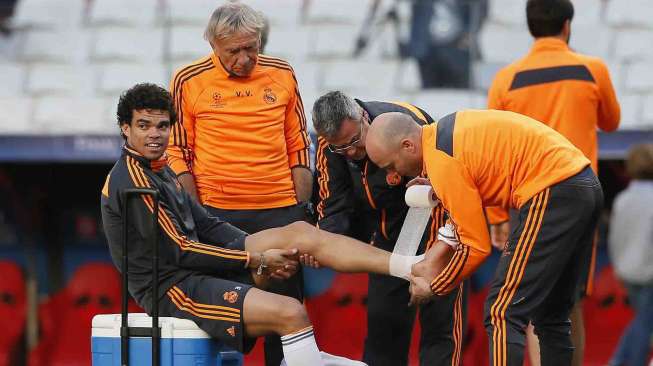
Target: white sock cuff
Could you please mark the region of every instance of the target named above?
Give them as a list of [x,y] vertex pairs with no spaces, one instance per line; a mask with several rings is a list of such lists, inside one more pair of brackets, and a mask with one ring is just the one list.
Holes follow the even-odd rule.
[[392,276],[405,279],[410,280],[411,269],[412,265],[420,261],[424,258],[424,255],[416,256],[407,256],[393,253],[390,257],[389,266],[389,274]]
[[314,343],[314,334],[313,327],[311,326],[300,330],[280,337],[283,348],[294,349],[298,347],[302,347],[305,343],[305,340],[312,338]]

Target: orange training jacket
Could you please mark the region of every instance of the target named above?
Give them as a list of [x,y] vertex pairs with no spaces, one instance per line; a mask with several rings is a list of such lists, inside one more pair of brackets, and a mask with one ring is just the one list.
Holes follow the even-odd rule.
[[488,95],[488,108],[517,112],[542,122],[559,132],[583,152],[591,160],[593,170],[597,173],[597,127],[606,131],[612,131],[618,128],[620,120],[620,109],[607,67],[599,58],[584,55],[573,52],[563,40],[546,37],[537,39],[528,55],[506,67],[497,73]]
[[189,172],[194,176],[200,201],[204,204],[223,209],[264,209],[290,206],[297,203],[291,171],[294,166],[310,167],[308,154],[310,142],[306,129],[306,120],[302,102],[293,70],[287,62],[260,54],[252,75],[246,78],[231,77],[213,53],[175,72],[170,87],[180,122],[173,126],[168,150],[169,164],[177,175]]
[[422,144],[424,164],[435,193],[441,201],[455,227],[460,243],[450,263],[432,283],[432,289],[437,294],[443,294],[453,289],[479,266],[492,250],[483,207],[519,208],[537,193],[579,172],[591,163],[583,154],[559,133],[537,121],[517,113],[491,110],[466,110],[450,114],[434,124],[422,127]]

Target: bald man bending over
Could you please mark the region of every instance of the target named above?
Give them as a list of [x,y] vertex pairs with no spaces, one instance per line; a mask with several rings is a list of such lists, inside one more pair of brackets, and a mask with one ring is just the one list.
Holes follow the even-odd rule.
[[555,131],[528,117],[510,112],[486,110],[466,110],[450,114],[434,124],[421,127],[398,112],[379,115],[371,125],[366,140],[368,157],[380,167],[402,175],[418,175],[425,167],[434,193],[450,216],[458,243],[437,242],[422,261],[413,266],[411,282],[411,301],[421,303],[436,295],[444,294],[453,289],[485,260],[491,248],[483,207],[516,208],[519,212],[519,224],[512,232],[491,285],[485,308],[485,323],[491,344],[491,365],[522,365],[524,348],[524,329],[531,320],[540,339],[542,365],[570,365],[573,353],[571,340],[569,316],[580,275],[581,261],[589,257],[594,232],[603,200],[601,187],[582,152]]

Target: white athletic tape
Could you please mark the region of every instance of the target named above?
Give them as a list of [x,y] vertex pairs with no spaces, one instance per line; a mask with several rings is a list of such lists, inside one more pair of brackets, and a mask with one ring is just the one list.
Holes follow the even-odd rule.
[[424,255],[416,256],[409,256],[401,255],[394,253],[390,255],[389,268],[389,274],[392,276],[405,279],[410,281],[410,277],[413,264],[414,264],[424,259]]
[[431,186],[427,185],[416,185],[409,187],[406,191],[405,196],[405,200],[406,204],[410,207],[423,208],[431,208],[436,207],[439,202],[433,197],[432,190]]
[[432,209],[430,208],[421,208],[411,207],[408,211],[396,243],[393,250],[393,253],[409,256],[414,256],[417,252],[420,243],[424,232],[428,224]]
[[431,185],[416,185],[408,188],[405,194],[405,201],[410,208],[409,209],[403,224],[398,238],[393,250],[393,253],[410,256],[414,256],[416,254],[424,232],[427,226],[432,210],[439,202],[433,198]]

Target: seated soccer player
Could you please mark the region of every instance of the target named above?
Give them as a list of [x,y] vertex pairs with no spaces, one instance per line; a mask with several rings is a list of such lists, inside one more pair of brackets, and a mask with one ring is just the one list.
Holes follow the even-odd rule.
[[[256,337],[274,333],[281,336],[287,366],[363,365],[359,362],[347,360],[319,352],[313,334],[312,327],[302,304],[295,299],[263,291],[256,287],[264,287],[269,277],[287,278],[297,270],[299,255],[311,255],[303,262],[320,264],[343,272],[373,272],[406,278],[417,258],[397,256],[350,238],[321,231],[302,222],[249,235],[219,219],[208,215],[205,209],[182,189],[175,175],[166,163],[165,153],[171,128],[179,128],[169,92],[153,84],[138,84],[121,95],[118,107],[118,121],[125,144],[121,156],[108,175],[101,196],[102,220],[114,263],[121,271],[123,225],[127,225],[129,242],[129,292],[149,314],[156,300],[160,315],[190,319],[206,332],[242,353],[250,350]],[[153,188],[159,191],[158,231],[160,259],[159,286],[161,293],[158,299],[151,299],[151,248],[147,240],[152,231],[153,202],[149,196],[141,196],[129,201],[128,223],[122,216],[122,191],[129,188]]]

